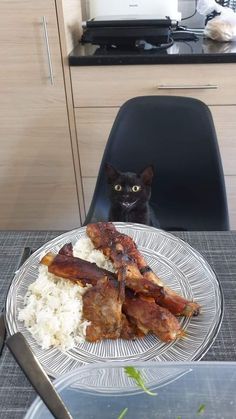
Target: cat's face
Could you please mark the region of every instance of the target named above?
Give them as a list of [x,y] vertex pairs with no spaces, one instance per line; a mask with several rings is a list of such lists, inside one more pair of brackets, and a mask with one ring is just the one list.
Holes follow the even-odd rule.
[[112,204],[128,210],[135,208],[139,204],[145,203],[149,201],[151,194],[151,184],[153,176],[153,170],[152,166],[149,166],[142,171],[142,172],[138,174],[131,172],[120,172],[110,165],[106,163],[106,171],[108,182],[110,188],[109,193]]

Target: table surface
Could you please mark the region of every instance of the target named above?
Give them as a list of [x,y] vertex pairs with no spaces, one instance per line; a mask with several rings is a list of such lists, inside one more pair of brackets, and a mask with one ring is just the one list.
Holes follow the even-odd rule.
[[[207,361],[236,361],[236,312],[235,308],[236,294],[236,231],[229,231],[227,232],[173,232],[174,235],[184,240],[201,253],[214,270],[221,284],[225,301],[225,309],[223,321],[219,332],[215,341],[202,360]],[[0,361],[0,419],[4,418],[10,419],[23,418],[27,410],[35,397],[35,392],[24,375],[8,350],[5,345]],[[2,231],[0,234],[0,266],[1,270],[0,283],[0,311],[4,306],[5,300],[8,288],[12,278],[18,266],[24,247],[29,246],[35,250],[50,240],[64,232],[60,231],[45,231],[41,232],[25,231],[18,232],[10,231]]]

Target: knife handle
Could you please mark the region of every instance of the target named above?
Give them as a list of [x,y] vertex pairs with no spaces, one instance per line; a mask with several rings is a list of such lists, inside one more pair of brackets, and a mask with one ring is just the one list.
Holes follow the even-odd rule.
[[26,340],[23,335],[19,331],[6,340],[6,344],[13,355],[16,361],[19,365],[34,388],[50,411],[56,419],[73,419],[63,402],[50,380],[32,351]]

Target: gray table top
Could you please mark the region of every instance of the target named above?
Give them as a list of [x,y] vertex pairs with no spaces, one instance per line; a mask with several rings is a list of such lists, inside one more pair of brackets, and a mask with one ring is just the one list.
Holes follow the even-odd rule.
[[[236,312],[235,308],[236,294],[236,231],[231,231],[227,232],[174,232],[173,234],[189,243],[194,248],[199,251],[208,262],[214,270],[222,286],[225,302],[225,311],[223,321],[219,332],[215,341],[207,353],[202,359],[205,361],[236,361]],[[0,359],[0,418],[14,419],[23,417],[35,397],[35,392],[6,347]],[[24,247],[29,246],[33,249],[36,249],[63,232],[57,231],[41,231],[43,232],[23,231],[18,232],[12,231],[0,231],[0,267],[1,271],[0,280],[0,310],[3,308],[8,288],[17,266]]]

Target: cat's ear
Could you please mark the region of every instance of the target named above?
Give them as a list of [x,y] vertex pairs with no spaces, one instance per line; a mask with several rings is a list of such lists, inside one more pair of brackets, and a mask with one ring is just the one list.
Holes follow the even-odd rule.
[[154,174],[154,169],[152,165],[149,165],[139,174],[142,180],[145,185],[151,185]]
[[117,178],[119,176],[119,172],[112,166],[108,163],[105,163],[105,170],[108,180],[109,183],[113,183]]

